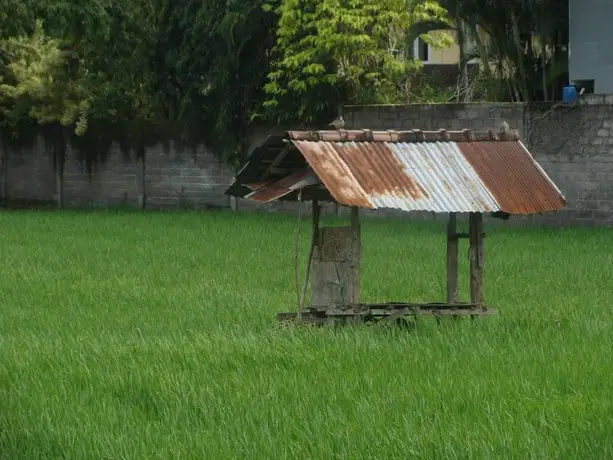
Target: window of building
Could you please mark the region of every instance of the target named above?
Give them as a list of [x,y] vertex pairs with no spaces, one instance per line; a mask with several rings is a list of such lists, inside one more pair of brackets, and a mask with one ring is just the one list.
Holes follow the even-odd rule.
[[414,42],[414,57],[417,58],[424,63],[428,63],[430,55],[430,45],[421,38],[417,38]]

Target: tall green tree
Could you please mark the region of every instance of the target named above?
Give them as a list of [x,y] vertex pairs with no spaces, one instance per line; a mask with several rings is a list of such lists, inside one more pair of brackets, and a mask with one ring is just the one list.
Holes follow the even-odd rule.
[[194,0],[169,1],[165,16],[160,28],[160,40],[156,51],[158,67],[157,71],[159,88],[172,103],[169,107],[169,117],[180,125],[184,141],[193,143],[204,141],[222,151],[226,159],[238,161],[248,134],[250,117],[262,97],[262,92],[269,66],[269,53],[272,46],[276,23],[274,14],[262,10],[262,0],[212,0],[205,2]]
[[266,6],[279,16],[272,67],[265,90],[268,97],[263,106],[278,120],[293,119],[312,121],[322,114],[330,115],[343,103],[361,104],[398,102],[407,83],[419,68],[419,63],[412,58],[411,46],[407,47],[407,37],[415,37],[410,31],[415,24],[429,22],[446,22],[446,11],[433,1],[382,0],[378,2],[362,0],[271,0]]

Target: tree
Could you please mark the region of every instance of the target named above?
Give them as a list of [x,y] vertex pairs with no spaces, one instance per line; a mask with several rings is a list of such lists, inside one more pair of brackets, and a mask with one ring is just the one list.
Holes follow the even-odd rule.
[[11,74],[0,86],[0,97],[4,102],[8,99],[17,112],[25,112],[41,125],[59,123],[64,126],[75,125],[76,133],[83,133],[86,128],[86,114],[88,107],[88,94],[72,79],[64,73],[67,62],[67,54],[61,50],[59,41],[45,35],[40,19],[32,35],[6,39],[0,44],[5,55],[9,56],[10,61],[7,67]]
[[[568,0],[441,0],[441,4],[464,22],[475,39],[484,74],[494,87],[506,89],[505,93],[496,92],[490,93],[490,98],[526,101],[542,99],[548,100],[553,92],[563,83],[563,78],[567,65],[568,23]],[[478,28],[484,30],[490,38],[490,43],[485,43],[478,32]]]
[[324,114],[330,116],[342,103],[365,104],[398,102],[403,92],[406,98],[406,84],[421,66],[412,57],[412,47],[406,45],[412,26],[418,23],[446,21],[446,12],[434,2],[426,1],[407,3],[403,0],[383,0],[376,2],[364,0],[272,0],[265,7],[276,12],[279,19],[271,71],[265,89],[268,98],[263,106],[275,120],[298,119],[309,122]]
[[156,53],[158,57],[158,87],[172,102],[169,107],[169,117],[176,122],[182,132],[182,138],[190,144],[205,142],[221,151],[227,161],[240,162],[240,157],[244,150],[251,115],[262,98],[262,90],[268,70],[268,55],[273,43],[273,36],[275,25],[275,15],[262,9],[262,0],[212,0],[205,2],[194,0],[171,1],[160,27],[160,39]]

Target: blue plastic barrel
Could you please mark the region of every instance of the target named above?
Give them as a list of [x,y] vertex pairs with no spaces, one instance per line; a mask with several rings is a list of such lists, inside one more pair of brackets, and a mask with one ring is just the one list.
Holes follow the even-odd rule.
[[563,89],[563,94],[562,98],[564,103],[573,103],[577,97],[577,91],[575,86],[565,86]]

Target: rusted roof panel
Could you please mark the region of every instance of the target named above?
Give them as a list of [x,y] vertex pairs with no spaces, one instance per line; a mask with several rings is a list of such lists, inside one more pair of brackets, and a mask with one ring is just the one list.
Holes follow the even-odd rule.
[[566,201],[560,191],[539,166],[522,143],[518,141],[492,142],[466,142],[457,144],[463,155],[475,170],[498,204],[500,210],[509,214],[529,214],[547,212],[557,210],[565,206]]
[[349,206],[356,206],[366,208],[371,208],[375,207],[369,201],[367,193],[353,175],[349,167],[339,156],[335,150],[335,144],[323,142],[293,141],[300,151],[305,157],[310,166],[319,177],[327,189],[335,200],[340,203]]
[[499,210],[497,204],[470,165],[459,151],[455,143],[394,143],[382,142],[374,143],[293,141],[334,198],[343,205],[371,208],[393,208],[409,211],[462,212],[489,212]]
[[252,200],[266,203],[280,198],[294,191],[307,186],[319,183],[318,177],[311,170],[306,170],[292,174],[281,179],[267,183],[262,185],[253,192],[246,195],[245,197]]

